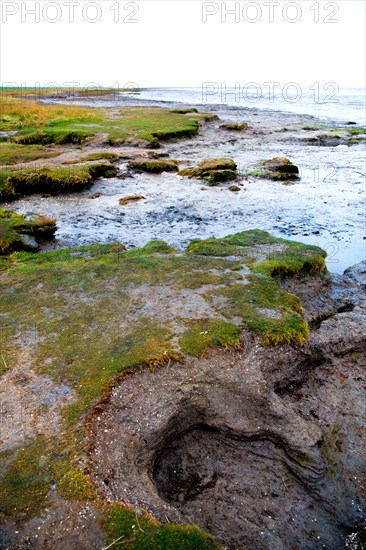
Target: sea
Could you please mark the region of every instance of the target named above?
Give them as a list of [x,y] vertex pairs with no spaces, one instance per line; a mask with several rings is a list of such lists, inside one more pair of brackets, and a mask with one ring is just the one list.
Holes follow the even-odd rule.
[[150,88],[142,89],[135,95],[142,100],[164,102],[175,102],[187,105],[225,105],[234,107],[254,109],[262,109],[310,115],[332,123],[339,121],[341,123],[352,122],[362,126],[366,125],[366,88],[345,88],[341,89],[333,82],[321,87],[318,83],[307,86],[300,86],[294,83],[280,86],[257,84],[228,87],[224,84],[206,83],[200,87],[174,88]]

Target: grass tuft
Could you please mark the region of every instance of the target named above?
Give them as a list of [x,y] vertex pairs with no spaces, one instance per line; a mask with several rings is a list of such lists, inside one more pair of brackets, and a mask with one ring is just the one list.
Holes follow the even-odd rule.
[[221,547],[214,541],[213,537],[202,531],[199,527],[192,525],[161,524],[144,511],[116,503],[104,508],[103,521],[102,525],[107,535],[107,542],[110,546],[123,544],[125,549],[132,550],[220,550]]
[[233,348],[238,348],[240,344],[239,338],[241,331],[239,327],[231,323],[215,319],[203,319],[193,324],[180,339],[180,345],[184,353],[189,355],[198,357],[202,355],[207,349],[215,347]]

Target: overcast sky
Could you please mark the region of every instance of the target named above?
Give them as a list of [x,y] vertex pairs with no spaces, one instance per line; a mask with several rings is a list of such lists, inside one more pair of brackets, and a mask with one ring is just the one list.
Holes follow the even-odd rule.
[[251,82],[278,82],[282,84],[293,82],[304,84],[335,82],[340,86],[365,87],[365,12],[366,2],[362,0],[340,0],[336,2],[307,0],[287,1],[202,2],[198,0],[148,0],[132,2],[102,0],[96,3],[88,0],[68,1],[1,1],[1,83],[26,84],[30,86],[52,82],[62,85],[72,81],[84,85],[93,82],[105,86],[133,82],[142,87],[178,87],[201,86],[202,82],[224,82],[229,86]]

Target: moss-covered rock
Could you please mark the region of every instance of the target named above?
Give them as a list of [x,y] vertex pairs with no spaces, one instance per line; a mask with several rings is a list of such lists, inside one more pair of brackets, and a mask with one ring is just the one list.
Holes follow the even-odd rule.
[[236,162],[229,158],[209,158],[211,159],[206,159],[200,162],[198,166],[194,168],[186,168],[180,171],[178,175],[188,177],[206,180],[209,184],[214,185],[223,182],[234,180],[238,177]]
[[8,254],[17,250],[33,250],[38,248],[37,241],[47,240],[52,239],[57,228],[55,220],[42,215],[32,216],[28,218],[25,216],[12,211],[8,211],[0,209],[0,255]]
[[248,129],[248,124],[244,122],[242,123],[227,123],[220,125],[220,129],[226,130],[239,131],[243,131],[247,129]]
[[178,161],[174,160],[154,159],[133,159],[135,160],[130,160],[128,164],[130,168],[136,171],[141,172],[157,173],[178,171]]
[[276,181],[281,180],[279,181],[295,180],[299,178],[299,168],[288,159],[283,157],[275,157],[269,160],[263,161],[258,163],[255,169],[249,171],[248,175],[254,177],[270,179]]

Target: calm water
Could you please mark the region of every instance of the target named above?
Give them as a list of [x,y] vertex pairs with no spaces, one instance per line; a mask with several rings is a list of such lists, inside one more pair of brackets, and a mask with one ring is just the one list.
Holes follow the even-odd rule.
[[202,88],[154,88],[142,90],[137,97],[146,100],[181,102],[185,104],[199,105],[210,104],[225,105],[240,107],[274,110],[302,114],[306,114],[333,121],[352,121],[362,125],[366,125],[366,108],[365,89],[356,88],[338,89],[333,85],[329,85],[325,88],[315,85],[304,87],[295,86],[281,87],[273,87],[273,94],[268,86],[260,85],[251,87],[240,86],[229,88],[219,84],[208,84]]

